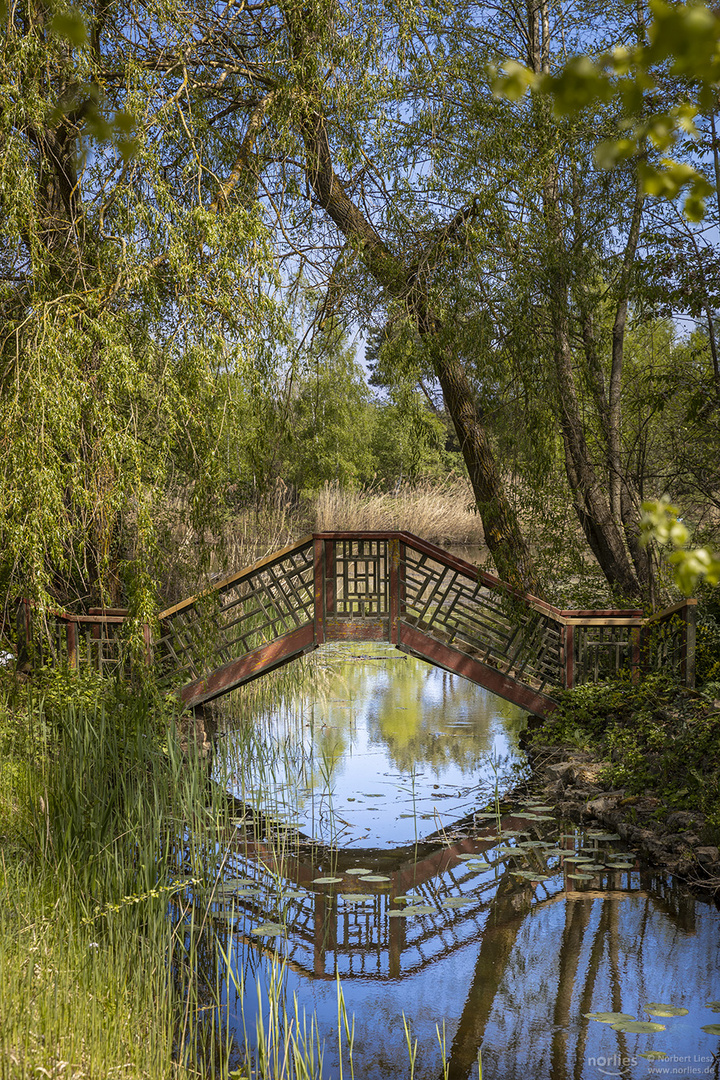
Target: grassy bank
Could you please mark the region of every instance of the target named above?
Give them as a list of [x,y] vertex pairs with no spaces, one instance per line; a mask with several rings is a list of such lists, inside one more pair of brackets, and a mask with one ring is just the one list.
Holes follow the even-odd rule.
[[198,1060],[220,1056],[203,1014],[196,1007],[200,989],[198,958],[183,915],[188,878],[211,882],[218,869],[217,831],[222,825],[223,807],[209,805],[203,764],[183,757],[174,738],[172,708],[149,690],[101,683],[98,679],[48,675],[31,688],[5,677],[0,692],[0,832],[2,863],[0,894],[0,1075],[15,1080],[41,1076],[154,1077],[197,1075]]

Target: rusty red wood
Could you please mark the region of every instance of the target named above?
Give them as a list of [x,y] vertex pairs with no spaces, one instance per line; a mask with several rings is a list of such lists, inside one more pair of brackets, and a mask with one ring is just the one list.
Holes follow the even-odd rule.
[[325,555],[323,539],[314,536],[314,625],[315,643],[319,646],[323,644],[325,639],[324,626],[324,565]]
[[314,623],[308,623],[298,629],[252,651],[214,671],[208,675],[185,685],[180,692],[181,701],[188,707],[204,703],[283,665],[301,654],[312,650],[314,646]]
[[557,708],[557,702],[548,696],[516,682],[495,669],[470,656],[431,638],[404,622],[399,622],[399,646],[398,647],[447,670],[460,675],[538,716],[547,716]]
[[341,641],[345,640],[366,641],[388,641],[390,632],[389,619],[327,619],[324,627],[325,641]]

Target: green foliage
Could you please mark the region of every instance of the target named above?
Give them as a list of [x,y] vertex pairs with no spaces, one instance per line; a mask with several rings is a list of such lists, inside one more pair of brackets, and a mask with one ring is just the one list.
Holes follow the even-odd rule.
[[[502,73],[493,72],[495,93],[516,101],[529,90],[548,95],[558,116],[569,116],[618,98],[626,119],[619,124],[622,134],[599,143],[595,153],[600,167],[610,169],[630,158],[639,156],[639,175],[645,193],[673,200],[686,190],[684,213],[690,221],[700,221],[705,213],[705,199],[715,190],[700,170],[687,162],[664,157],[655,165],[646,156],[648,142],[663,152],[679,146],[685,135],[698,136],[693,120],[699,108],[714,108],[715,87],[720,77],[720,18],[703,4],[668,4],[661,0],[651,0],[649,7],[654,18],[647,30],[647,41],[641,40],[634,47],[620,46],[592,57],[585,55],[569,58],[558,72],[539,74],[513,61],[505,63]],[[667,110],[644,111],[641,104],[649,91],[662,89],[662,68],[677,76],[692,78],[692,97]]]
[[628,793],[644,793],[649,790],[661,797],[665,805],[674,808],[700,809],[715,825],[720,824],[720,715],[707,699],[688,695],[664,675],[652,675],[635,684],[629,680],[579,687],[562,693],[559,708],[534,737],[538,743],[572,744],[587,748],[610,762],[604,778],[611,787],[625,787]]

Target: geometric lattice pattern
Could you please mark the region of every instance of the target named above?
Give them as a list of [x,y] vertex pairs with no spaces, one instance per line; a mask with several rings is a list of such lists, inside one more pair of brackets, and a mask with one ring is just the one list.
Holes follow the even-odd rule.
[[562,685],[562,624],[541,606],[524,599],[520,600],[469,575],[415,550],[406,543],[402,561],[404,585],[402,619],[431,636],[536,689]]
[[158,644],[168,679],[176,685],[200,678],[213,670],[314,621],[313,566],[313,541],[309,538],[224,580],[203,596],[191,598],[160,614],[161,636]]

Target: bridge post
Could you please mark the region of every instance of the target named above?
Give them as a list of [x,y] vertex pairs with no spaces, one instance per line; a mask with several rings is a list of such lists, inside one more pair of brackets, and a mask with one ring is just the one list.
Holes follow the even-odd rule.
[[682,613],[684,628],[681,665],[681,674],[685,687],[695,688],[695,664],[697,609],[697,599],[686,599]]
[[324,614],[325,592],[325,546],[322,538],[314,537],[314,628],[315,646],[323,645],[325,638],[325,623]]
[[325,615],[333,614],[335,610],[335,600],[336,566],[335,555],[336,541],[327,539],[324,541],[325,547]]
[[75,670],[78,666],[78,640],[77,623],[69,619],[66,624],[66,633],[68,660],[69,667]]
[[565,689],[573,689],[575,679],[574,666],[574,626],[566,624],[563,628],[564,660],[564,685]]

